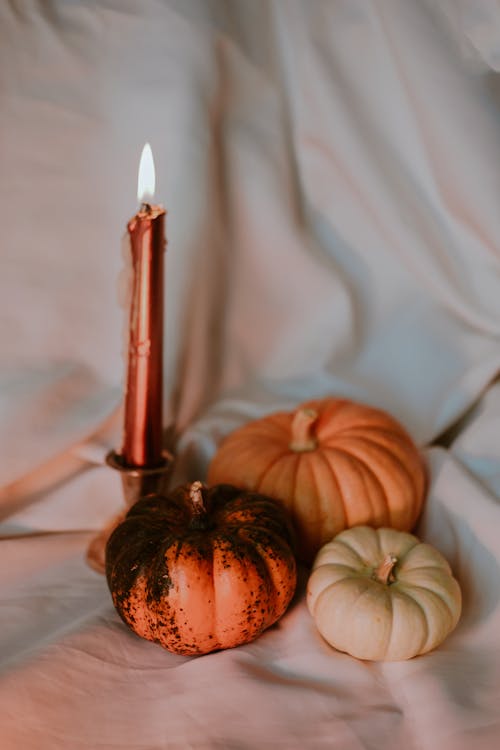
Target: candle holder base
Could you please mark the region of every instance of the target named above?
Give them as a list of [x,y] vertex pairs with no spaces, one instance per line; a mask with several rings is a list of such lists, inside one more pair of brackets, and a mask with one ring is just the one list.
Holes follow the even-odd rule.
[[124,464],[121,455],[111,450],[106,457],[106,465],[120,472],[122,483],[122,487],[125,504],[125,509],[111,520],[91,541],[87,550],[86,558],[88,565],[101,574],[105,572],[105,552],[107,541],[113,530],[125,517],[130,507],[142,497],[151,494],[159,494],[166,492],[173,464],[173,456],[167,451],[162,452],[163,463],[155,467],[131,467]]

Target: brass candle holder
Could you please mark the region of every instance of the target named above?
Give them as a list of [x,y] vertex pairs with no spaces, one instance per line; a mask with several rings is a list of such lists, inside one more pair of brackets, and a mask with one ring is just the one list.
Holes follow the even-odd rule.
[[149,494],[160,494],[166,490],[173,463],[173,456],[168,450],[162,450],[162,463],[154,467],[132,467],[125,464],[122,456],[114,451],[110,451],[106,457],[106,464],[120,473],[122,482],[123,495],[127,509],[131,507],[138,499]]

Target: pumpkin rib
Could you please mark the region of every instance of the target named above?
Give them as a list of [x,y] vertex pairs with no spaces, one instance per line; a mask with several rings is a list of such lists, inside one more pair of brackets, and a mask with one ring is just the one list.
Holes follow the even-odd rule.
[[295,489],[290,496],[291,507],[290,508],[292,514],[297,513],[297,504],[298,498],[296,490],[297,484],[297,479],[299,472],[300,467],[303,456],[301,453],[296,453],[295,457],[291,484]]
[[[371,579],[367,578],[363,579],[363,577],[353,575],[351,578],[361,580],[365,585],[364,590],[360,592],[356,599],[351,603],[351,610],[354,612],[359,605],[360,601],[368,594],[371,594],[373,591],[373,587],[374,583]],[[344,578],[337,582],[338,583],[345,582],[348,578]]]
[[[327,459],[322,451],[317,451],[315,454],[315,459],[319,458],[326,467],[328,476],[330,477],[332,485],[335,487],[336,497],[336,505],[341,513],[341,518],[338,523],[331,521],[335,528],[344,527],[347,521],[347,517],[342,499],[341,489],[335,473],[332,469],[330,463]],[[317,476],[317,469],[315,461],[313,461],[312,465],[317,497],[322,499],[323,495],[323,491],[320,488]],[[325,512],[332,507],[333,503],[331,500],[325,508]],[[327,494],[325,491],[325,497]]]
[[[264,450],[273,452],[274,453],[280,453],[287,447],[286,440],[281,441],[268,435],[258,434],[260,435],[252,435],[252,439],[256,442],[251,444],[249,444],[248,435],[241,434],[243,435],[237,436],[238,435],[231,436],[231,449],[239,453],[246,453],[250,454],[256,452],[255,448],[255,443],[260,447],[258,449],[259,452]],[[221,457],[216,456],[216,459]]]
[[338,562],[326,562],[314,569],[317,570],[320,568],[328,568],[330,572],[333,567],[335,573],[344,574],[336,580],[335,583],[349,579],[353,579],[359,577],[359,574],[357,570],[351,566],[347,564]]
[[366,413],[357,408],[354,414],[350,414],[350,420],[346,420],[343,424],[335,424],[335,416],[330,421],[325,418],[324,423],[318,431],[318,436],[320,440],[328,441],[333,435],[353,431],[370,431],[374,432],[379,431],[385,431],[399,437],[403,437],[413,443],[409,433],[391,417],[378,411],[376,414]]
[[282,411],[269,415],[264,419],[259,419],[242,426],[242,430],[252,429],[253,433],[258,436],[260,430],[267,434],[270,439],[277,437],[283,440],[284,443],[288,442],[290,433],[290,428],[292,420],[290,413]]
[[[233,545],[238,548],[242,542],[247,554],[242,557],[251,559],[254,566],[258,567],[261,585],[267,588],[267,592],[271,597],[277,593],[279,589],[275,583],[274,578],[268,558],[271,550],[276,544],[285,558],[288,546],[278,532],[263,526],[252,524],[251,526],[243,525],[236,530],[237,545],[233,540]],[[261,632],[275,622],[277,617],[284,612],[285,606],[279,615],[276,615],[277,607],[276,605],[268,609],[266,616],[261,618],[262,622],[259,632]],[[286,605],[286,596],[282,601]],[[241,556],[240,549],[236,555]],[[264,549],[267,544],[269,549]],[[265,614],[261,609],[261,615]]]
[[[165,581],[162,577],[160,579],[160,568],[164,568],[169,576],[168,581],[173,582],[166,564],[165,557],[172,544],[177,544],[176,540],[170,539],[161,544],[161,550],[160,554],[151,555],[147,566],[144,571],[145,585],[143,595],[148,604],[147,608],[144,612],[145,617],[148,621],[149,639],[157,642],[161,642],[161,633],[159,633],[159,625],[162,615],[159,606],[159,599],[163,592],[164,586],[160,586],[159,581]],[[143,547],[147,545],[143,542]]]
[[138,523],[142,524],[146,523],[148,527],[160,533],[164,527],[165,522],[168,521],[170,526],[173,522],[181,529],[189,519],[189,516],[184,505],[178,501],[178,498],[174,496],[169,504],[165,505],[163,498],[158,499],[156,496],[145,496],[133,505],[128,512],[124,522],[133,521],[133,524]]
[[[375,434],[379,433],[385,435],[390,438],[395,438],[399,440],[403,440],[413,446],[415,445],[413,440],[408,432],[392,418],[389,422],[387,417],[382,417],[377,421],[370,420],[367,422],[361,418],[357,422],[346,424],[331,432],[340,435],[346,433]],[[325,440],[330,438],[325,435]]]
[[[310,524],[312,525],[316,525],[320,522],[321,514],[321,494],[319,491],[318,483],[315,471],[314,461],[310,462],[308,453],[302,453],[298,455],[298,460],[295,469],[295,474],[294,481],[296,500],[301,501],[297,494],[297,488],[299,475],[306,472],[313,488],[313,492],[312,495],[316,502],[310,504],[315,506],[316,517],[315,521]],[[296,507],[293,507],[293,511],[297,512]]]
[[[278,521],[269,517],[265,517],[265,525],[257,516],[253,519],[249,518],[245,519],[240,523],[232,521],[230,517],[227,524],[232,534],[239,534],[242,529],[246,529],[247,525],[251,526],[261,532],[271,533],[278,538],[280,532],[285,531],[281,526],[280,528]],[[275,528],[269,528],[270,523]],[[264,516],[265,510],[263,514]]]
[[276,464],[284,458],[288,458],[288,451],[281,448],[280,454],[267,464],[263,472],[260,476],[255,483],[255,491],[259,493],[263,491],[260,488],[264,485],[266,475],[274,468]]
[[[397,463],[404,467],[410,480],[413,478],[411,473],[408,469],[408,465],[416,466],[417,462],[414,459],[414,452],[409,444],[401,442],[396,439],[392,441],[392,446],[374,439],[373,437],[364,435],[350,435],[339,438],[343,442],[349,441],[349,446],[353,445],[358,448],[364,445],[368,445],[370,450],[379,450],[390,456]],[[404,448],[400,453],[396,452],[396,445],[397,449]]]
[[446,608],[450,615],[452,621],[456,618],[451,607],[448,601],[442,596],[438,592],[424,586],[420,586],[416,584],[408,583],[404,580],[403,584],[406,589],[422,591],[435,597],[438,598],[441,603],[445,605]]
[[[138,539],[134,544],[129,541],[130,528],[134,528],[134,523],[129,523],[126,518],[112,534],[108,543],[108,549],[114,561],[109,575],[114,579],[117,577],[122,577],[125,571],[128,575],[125,581],[125,589],[130,590],[133,586],[136,579],[142,574],[146,575],[154,559],[156,552],[154,548],[146,546],[143,539]],[[130,563],[130,559],[131,553],[138,562]],[[122,599],[126,592],[127,591],[123,591]]]
[[315,618],[318,608],[325,594],[329,593],[331,595],[333,590],[346,580],[345,578],[342,578],[326,586],[319,592],[315,598],[313,605],[313,610],[311,613]]
[[[250,523],[252,528],[260,528],[267,533],[272,533],[278,538],[284,539],[289,545],[292,541],[292,537],[291,524],[287,517],[283,515],[282,507],[281,503],[277,505],[275,500],[256,492],[246,492],[246,502],[242,504],[242,508],[233,509],[232,507],[225,509],[224,524],[230,524],[235,522],[232,519],[234,512],[248,511],[253,512],[253,517],[246,519],[244,525],[237,521],[237,524],[242,528],[246,528]],[[265,524],[259,525],[263,517],[265,520]]]
[[[321,508],[320,499],[317,492],[317,487],[313,470],[307,453],[298,453],[296,457],[296,461],[294,469],[293,484],[294,489],[291,498],[290,509],[293,516],[300,520],[303,527],[302,546],[308,555],[311,544],[311,535],[314,536],[316,529],[321,528]],[[303,494],[307,497],[313,498],[308,508],[308,514],[306,518],[303,517],[302,507],[302,496],[301,487],[299,483],[299,477],[302,477],[301,484],[307,484],[308,479],[314,488],[312,493],[308,492]]]
[[393,554],[398,557],[399,569],[403,566],[407,564],[407,556],[412,553],[413,549],[421,544],[419,540],[415,535],[408,531],[403,531],[388,527],[377,529],[377,533],[380,537],[383,553],[385,555],[389,553]]
[[217,594],[214,567],[214,541],[212,541],[212,563],[210,566],[210,576],[212,595],[213,605],[211,609],[211,621],[209,629],[215,636],[213,639],[217,643],[213,645],[218,649],[223,648],[222,642],[216,631]]
[[[388,436],[393,436],[401,440],[402,433],[394,429],[388,428],[386,423],[381,420],[380,423],[376,423],[366,424],[360,421],[353,424],[346,424],[340,427],[330,424],[324,426],[322,430],[318,430],[318,439],[321,444],[329,442],[339,436],[352,433],[358,433],[362,434],[371,433],[384,433]],[[405,436],[405,440],[412,443],[410,436]]]
[[[410,573],[414,571],[423,571],[427,570],[432,571],[440,571],[444,573],[450,574],[451,570],[450,566],[446,567],[438,564],[432,565],[427,564],[423,565],[414,565],[410,560],[410,566],[406,568],[407,559],[403,560],[399,571],[403,574]],[[414,547],[409,550],[409,551],[405,556],[411,552]],[[418,542],[415,546],[418,546]]]
[[[390,504],[387,490],[377,475],[366,461],[358,456],[355,456],[356,460],[362,465],[364,470],[371,476],[375,484],[380,490],[384,504],[385,518],[377,525],[384,526],[390,522]],[[372,515],[375,518],[377,514],[375,506],[372,500],[372,493],[366,488],[366,484],[364,481],[365,487],[367,490],[366,495]],[[336,447],[335,449],[348,455],[352,455],[347,451],[343,451],[343,449]]]
[[214,639],[214,650],[222,649],[223,647],[219,633],[217,631],[217,620],[216,616],[217,608],[217,590],[215,578],[215,566],[213,562],[215,556],[213,551],[212,563],[211,570],[211,575],[213,598],[213,602],[211,622],[211,631],[214,636],[213,641]]
[[423,615],[424,635],[416,653],[425,653],[425,652],[429,646],[429,641],[432,635],[428,612],[422,604],[416,599],[411,596],[406,592],[398,588],[397,594],[410,601]]
[[[150,630],[154,640],[167,649],[171,641],[177,639],[183,630],[182,624],[179,620],[175,611],[170,612],[170,597],[164,602],[165,588],[170,595],[172,589],[175,595],[177,588],[176,584],[177,576],[176,568],[181,558],[184,539],[176,539],[171,543],[163,544],[153,561],[153,568],[148,571],[148,583],[145,594],[147,606],[146,612],[152,615],[155,619],[150,622]],[[170,622],[171,628],[165,636],[162,630],[162,624],[166,618]],[[164,578],[161,571],[165,570],[169,583],[160,588],[158,581]],[[168,556],[172,558],[169,565],[167,561]],[[157,590],[153,590],[153,586],[157,586]]]
[[[382,541],[379,534],[375,534],[375,538],[377,549],[381,559],[385,558],[384,557],[384,551],[382,548]],[[380,526],[383,527],[383,526],[384,525]]]
[[[335,467],[335,457],[332,456],[329,460],[330,468],[336,479],[340,490],[340,495],[342,502],[345,515],[345,526],[364,524],[368,521],[365,519],[357,524],[352,524],[347,511],[345,499],[345,493],[342,484],[338,478],[338,473]],[[346,458],[350,464],[362,464],[358,457],[340,448],[331,446],[323,449],[323,454],[331,455],[334,454],[340,454]],[[369,518],[374,513],[374,508],[370,492],[364,492],[362,498],[363,503],[367,508],[370,513],[363,512],[363,516],[368,515]],[[385,489],[379,481],[382,491],[386,506],[388,506],[388,498]],[[362,477],[361,483],[366,487],[362,471],[358,471],[358,476]],[[355,515],[359,518],[359,507]],[[389,515],[388,508],[387,509],[387,515]]]
[[[285,612],[288,591],[284,590],[285,596],[281,597],[285,583],[283,574],[285,567],[290,574],[290,568],[286,563],[286,551],[282,538],[270,533],[269,549],[265,548],[263,541],[252,539],[253,529],[251,531],[247,530],[241,530],[240,538],[246,539],[248,545],[256,551],[259,556],[266,571],[268,583],[273,590],[272,592],[275,596],[275,605],[270,613],[265,628],[274,623]],[[279,557],[275,555],[273,560],[273,554],[272,549],[278,545],[285,554]],[[260,531],[265,532],[268,531],[262,527]]]
[[346,548],[357,556],[361,565],[364,566],[366,565],[366,560],[363,559],[358,551],[353,547],[342,540],[337,538],[334,542],[335,545],[341,545]]
[[[239,595],[242,606],[245,601],[243,597],[246,592],[250,596],[246,600],[246,608],[241,615],[247,614],[246,630],[242,621],[241,626],[244,637],[239,643],[246,642],[258,636],[270,624],[269,619],[262,607],[258,613],[258,601],[254,592],[255,587],[258,591],[264,588],[266,594],[270,594],[270,587],[267,578],[267,569],[261,563],[261,558],[254,546],[244,543],[244,553],[242,554],[239,535],[231,533],[218,535],[216,549],[222,549],[222,542],[227,543],[227,548],[222,556],[222,561],[227,560],[227,556],[232,557],[234,567],[235,562],[239,564],[241,577],[238,581],[243,590]],[[223,630],[218,629],[216,624],[218,607],[213,607],[214,619],[213,631],[218,637],[218,642],[221,648],[234,645],[234,634],[225,635]],[[214,598],[219,580],[215,573],[215,564],[211,570],[214,581]],[[247,592],[248,582],[253,576],[254,580],[254,588]],[[219,628],[227,624],[219,621]],[[219,605],[221,600],[219,591]]]
[[384,657],[387,657],[387,653],[389,652],[389,648],[393,637],[394,627],[394,614],[393,599],[388,590],[384,587],[384,591],[386,602],[389,605],[388,608],[390,611],[389,615],[390,621],[390,628],[387,637],[384,650]]
[[[368,444],[372,453],[376,458],[377,464],[381,460],[376,451],[386,456],[391,465],[404,474],[404,480],[401,476],[401,485],[410,489],[413,502],[406,505],[408,512],[408,528],[412,528],[421,510],[425,489],[425,470],[415,451],[415,446],[408,442],[399,440],[396,434],[393,446],[383,443],[365,435],[347,435],[347,429],[345,436],[337,436],[335,442],[335,448],[353,455],[366,466],[384,492],[388,514],[387,522],[392,523],[391,513],[392,507],[385,485],[379,478],[377,474],[370,465],[360,449],[363,444]],[[345,447],[338,446],[339,437],[342,442],[348,441],[349,445]],[[401,450],[400,454],[395,449],[396,443]]]
[[400,570],[402,565],[406,565],[406,557],[412,551],[414,547],[420,544],[419,539],[413,534],[408,531],[397,530],[392,527],[382,527],[375,530],[379,538],[381,547],[382,555],[392,554],[398,558],[398,570]]
[[[427,571],[432,572],[438,571],[446,576],[451,575],[451,569],[449,572],[443,568],[439,568],[436,566],[431,565],[415,568],[407,568],[401,566],[398,578],[404,586],[409,587],[407,588],[413,587],[417,589],[422,589],[425,591],[434,591],[434,589],[418,583],[414,583],[411,579],[411,574],[414,573],[418,575],[419,573]],[[441,581],[432,581],[437,587],[441,588],[443,585]],[[434,592],[439,596],[437,591]]]
[[[247,462],[250,468],[249,477],[249,481],[243,481],[243,477],[234,476],[242,473],[234,470],[234,462],[231,453],[227,454],[223,451],[216,457],[209,470],[208,479],[211,484],[220,482],[220,477],[223,477],[224,483],[234,484],[241,487],[243,482],[251,485],[250,489],[254,491],[258,488],[261,478],[275,462],[286,456],[288,452],[285,446],[277,445],[273,450],[274,455],[269,465],[267,455],[261,449],[252,445],[249,446],[245,439],[246,446],[239,450],[235,446],[234,450],[238,450],[239,460],[243,463]],[[263,465],[259,467],[259,472],[256,472],[259,456]]]
[[[380,489],[383,496],[385,514],[385,518],[383,522],[376,525],[380,527],[393,525],[393,510],[391,500],[391,494],[388,488],[377,472],[372,467],[365,458],[352,452],[351,454],[356,458],[373,477],[376,483]],[[371,493],[367,493],[369,500],[372,501]],[[375,516],[375,509],[372,503],[372,511]],[[413,525],[411,521],[408,523],[409,529]],[[345,452],[349,454],[349,450]]]
[[[414,497],[416,504],[420,506],[417,515],[420,510],[425,490],[426,480],[426,471],[421,457],[411,439],[405,440],[399,440],[396,434],[392,443],[392,450],[391,444],[381,443],[370,436],[356,436],[356,442],[366,442],[377,446],[377,448],[386,451],[394,457],[395,462],[402,466],[407,474],[409,484],[414,490]],[[397,447],[402,449],[402,455],[398,455],[395,449]],[[419,487],[414,487],[416,483]]]
[[[406,517],[404,527],[396,526],[396,519],[394,519],[394,514],[396,510],[401,510],[401,507],[394,508],[390,498],[389,490],[385,485],[381,479],[379,479],[386,501],[389,525],[395,528],[412,528],[420,510],[421,505],[420,498],[417,497],[411,475],[406,467],[399,461],[393,459],[393,454],[379,447],[382,453],[387,455],[393,465],[391,470],[387,469],[387,474],[390,476],[397,471],[402,471],[407,481],[404,481],[402,476],[400,475],[399,489],[408,487],[411,493],[413,502],[412,504],[405,503]],[[334,449],[349,456],[353,457],[358,461],[366,465],[365,457],[360,457],[357,453],[340,448]]]
[[343,437],[347,434],[354,439],[361,438],[381,444],[376,438],[379,436],[384,438],[383,445],[389,444],[395,442],[408,448],[413,452],[416,446],[414,442],[410,436],[401,431],[388,429],[387,427],[372,426],[359,427],[353,426],[351,427],[347,426],[337,432],[337,436]]
[[[248,530],[247,535],[249,532],[248,547],[257,562],[263,573],[261,577],[263,584],[271,591],[267,592],[272,596],[276,596],[280,590],[279,586],[275,582],[269,558],[270,552],[264,549],[263,542],[258,540],[251,540],[252,530]],[[265,620],[263,630],[274,623],[276,619],[275,615],[277,607],[276,601],[273,607],[268,609],[267,616]],[[283,543],[279,540],[279,546]]]
[[249,433],[253,439],[260,441],[265,440],[271,442],[282,442],[286,445],[289,439],[291,419],[288,414],[283,413],[287,419],[282,421],[278,419],[276,414],[263,419],[258,419],[243,425],[227,435],[221,443],[221,447],[225,447],[229,443],[233,444],[237,441],[243,440],[247,442]]
[[[362,566],[374,566],[380,561],[379,546],[377,538],[378,536],[377,530],[372,527],[366,526],[359,526],[344,530],[341,534],[336,537],[334,543],[336,544],[340,542],[357,554],[358,554]],[[366,549],[367,544],[370,548],[373,544],[376,549]],[[351,533],[352,529],[358,529],[356,534]],[[369,552],[372,557],[367,557]]]
[[[424,542],[420,542],[419,544],[414,546],[407,554],[408,559],[404,561],[410,565],[410,569],[417,570],[422,567],[437,568],[451,575],[451,567],[448,562],[440,552]],[[415,554],[421,554],[424,551],[433,555],[432,566],[428,560],[424,566],[420,565],[418,559],[415,562]]]
[[[290,454],[288,450],[283,452],[280,456],[269,464],[262,475],[256,483],[256,491],[265,495],[268,495],[284,502],[281,497],[277,497],[273,487],[269,487],[269,475],[274,472],[278,463],[282,460],[294,460],[296,464],[301,454]],[[293,493],[287,493],[289,502],[293,507],[294,497]],[[295,478],[296,467],[294,467],[294,476]]]
[[365,565],[365,561],[362,560],[357,552],[349,547],[347,544],[343,544],[341,549],[336,547],[336,542],[330,541],[324,545],[317,554],[315,558],[312,570],[314,570],[325,565],[341,565],[349,567],[353,570],[357,570],[360,565]]
[[[261,524],[259,519],[245,521],[245,525],[240,525],[240,528],[236,523],[235,525],[233,533],[238,535],[247,529],[247,524],[260,533],[270,535],[274,541],[281,543],[284,540],[289,547],[292,541],[292,535],[284,526],[279,524],[277,520],[267,517],[264,523]],[[230,520],[227,525],[232,523]]]
[[286,544],[283,539],[278,533],[264,525],[252,524],[252,528],[248,529],[245,527],[241,527],[238,531],[238,537],[243,538],[246,542],[255,544],[252,538],[254,531],[267,537],[266,541],[270,543],[278,544],[284,551]]
[[[240,567],[240,576],[238,583],[247,583],[248,579],[252,572],[248,563],[248,557],[251,561],[251,567],[256,568],[256,572],[254,584],[257,588],[257,593],[251,588],[247,593],[246,607],[241,612],[241,617],[247,617],[246,628],[244,627],[245,623],[241,622],[241,630],[243,638],[238,643],[243,643],[253,636],[257,637],[268,625],[264,610],[257,613],[258,601],[256,597],[261,587],[268,587],[269,583],[266,579],[266,569],[252,545],[243,540],[244,554],[234,550],[235,541],[227,539],[228,549],[221,552],[221,565],[225,568],[224,562],[227,558],[228,550],[234,558],[233,565],[237,563]],[[213,630],[219,643],[223,648],[228,646],[228,634],[224,631],[227,621],[216,616]],[[219,581],[217,577],[214,587],[214,600],[216,605],[213,609],[214,613],[218,612],[223,600],[222,593],[218,586]],[[215,564],[212,569],[212,575],[215,580]],[[221,546],[217,546],[217,550],[222,550]]]
[[368,443],[383,454],[387,456],[391,462],[395,464],[404,471],[409,484],[411,484],[412,477],[407,467],[400,458],[387,448],[378,443],[360,438],[353,441],[353,446],[348,449],[344,448],[338,448],[335,446],[338,450],[355,456],[359,460],[365,463],[366,461],[366,456],[361,456],[355,451],[360,449],[358,443],[363,441]]
[[[241,446],[248,446],[248,433],[251,433],[252,440],[255,440],[262,448],[263,444],[267,448],[278,445],[281,449],[281,444],[286,445],[287,441],[286,435],[277,435],[269,434],[271,430],[262,428],[250,429],[249,427],[245,427],[235,433],[228,436],[222,444],[221,449],[230,443],[232,448],[236,450],[242,450]],[[249,448],[244,447],[243,450],[249,450]],[[254,450],[253,445],[250,449]]]
[[147,584],[147,578],[143,575],[138,575],[124,598],[113,596],[113,602],[122,620],[137,633],[142,637],[151,641],[155,640],[152,633],[151,628],[152,621],[151,614],[148,610],[144,611],[139,607],[133,605],[138,603],[146,596]]

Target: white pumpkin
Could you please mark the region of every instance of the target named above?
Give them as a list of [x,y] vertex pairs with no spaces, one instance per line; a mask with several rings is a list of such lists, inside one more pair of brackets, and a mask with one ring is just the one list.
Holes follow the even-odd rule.
[[408,659],[437,647],[456,626],[461,612],[461,591],[447,561],[437,550],[410,534],[393,529],[358,526],[342,532],[321,548],[316,557],[307,587],[307,605],[320,633],[330,645],[359,659],[379,661],[384,660],[392,661]]

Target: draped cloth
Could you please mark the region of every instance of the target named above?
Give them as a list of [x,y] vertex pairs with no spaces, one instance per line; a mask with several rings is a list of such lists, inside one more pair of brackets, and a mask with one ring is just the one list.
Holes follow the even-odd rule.
[[[499,564],[500,492],[500,361],[499,210],[500,7],[497,0],[317,0],[130,0],[13,2],[0,4],[0,216],[1,220],[0,475],[0,718],[3,750],[213,748],[287,748],[490,750],[500,744]],[[463,614],[456,630],[436,651],[406,662],[369,664],[335,651],[322,640],[304,603],[308,570],[301,567],[297,594],[285,617],[250,645],[193,659],[171,654],[127,631],[113,608],[105,580],[86,565],[85,552],[92,536],[123,506],[119,479],[103,464],[106,451],[120,445],[124,314],[117,301],[125,223],[136,212],[134,197],[139,154],[145,140],[152,144],[156,164],[158,201],[166,205],[168,244],[165,280],[165,433],[175,438],[176,464],[172,483],[205,478],[209,462],[224,435],[250,419],[324,395],[344,396],[385,409],[405,426],[425,454],[431,486],[415,533],[445,554],[464,592]]]

